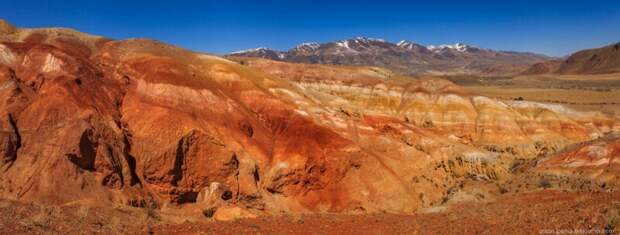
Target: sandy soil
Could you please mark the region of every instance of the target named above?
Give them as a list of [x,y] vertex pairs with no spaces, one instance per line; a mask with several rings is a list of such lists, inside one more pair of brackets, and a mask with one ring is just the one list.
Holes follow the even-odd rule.
[[511,100],[521,98],[528,100],[542,102],[562,104],[574,109],[584,111],[600,111],[606,114],[620,118],[620,74],[584,75],[559,75],[548,74],[544,75],[539,75],[521,76],[512,78],[508,77],[485,77],[457,76],[446,78],[464,87],[464,89],[473,94],[501,99]]
[[468,86],[464,88],[472,93],[492,97],[506,99],[514,99],[518,97],[523,97],[524,99],[538,101],[549,102],[580,104],[620,104],[620,90],[606,91],[585,90],[567,89],[555,89],[527,88],[498,86]]
[[584,111],[600,111],[603,113],[620,118],[620,90],[613,90],[605,91],[572,89],[542,88],[528,88],[509,86],[464,86],[464,89],[474,94],[478,95],[491,97],[499,99],[510,100],[518,99],[520,97],[526,100],[541,102],[561,104],[574,109]]
[[620,222],[620,193],[575,193],[547,190],[543,190],[529,193],[515,194],[505,194],[485,202],[461,203],[446,207],[431,208],[413,215],[380,214],[362,215],[328,214],[264,216],[253,219],[243,219],[230,222],[217,222],[206,218],[199,222],[175,224],[165,222],[165,218],[139,208],[88,208],[77,204],[53,207],[0,200],[0,234],[113,234],[117,233],[136,234],[332,234],[336,233],[345,234],[539,234],[543,233],[552,234],[569,231],[578,232],[602,233],[614,234]]
[[620,73],[614,73],[610,74],[601,74],[579,75],[561,75],[549,74],[535,75],[519,76],[514,79],[526,79],[530,78],[537,79],[548,79],[571,80],[589,81],[598,80],[606,80],[611,81],[620,79]]

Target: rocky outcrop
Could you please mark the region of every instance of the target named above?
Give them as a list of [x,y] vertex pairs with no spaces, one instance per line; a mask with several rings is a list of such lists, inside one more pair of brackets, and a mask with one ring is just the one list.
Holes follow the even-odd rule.
[[584,189],[600,191],[608,191],[617,190],[620,185],[620,175],[618,174],[620,165],[620,136],[617,132],[594,140],[576,144],[569,146],[558,154],[541,160],[537,166],[536,171],[545,175],[557,184],[568,184],[570,188],[575,190]]

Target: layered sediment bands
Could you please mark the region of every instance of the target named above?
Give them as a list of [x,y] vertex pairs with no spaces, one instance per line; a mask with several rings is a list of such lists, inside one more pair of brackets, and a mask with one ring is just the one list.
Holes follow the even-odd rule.
[[18,30],[3,38],[0,49],[0,173],[0,194],[14,199],[63,203],[78,200],[125,203],[136,206],[157,205],[197,206],[203,209],[226,208],[214,214],[224,215],[229,211],[249,216],[258,213],[301,212],[392,212],[411,213],[423,207],[442,204],[467,181],[488,182],[510,180],[514,159],[531,159],[543,157],[569,144],[591,139],[618,128],[616,121],[595,113],[580,113],[557,106],[521,101],[507,102],[469,95],[451,82],[432,78],[416,79],[399,76],[378,68],[291,64],[259,60],[246,61],[242,64],[213,56],[194,53],[153,41],[139,39],[116,41],[82,35],[72,31]]
[[613,134],[604,137],[582,143],[575,144],[568,147],[560,153],[554,156],[549,157],[540,161],[535,171],[545,176],[549,181],[559,185],[564,184],[573,189],[579,190],[588,189],[593,189],[599,191],[606,191],[617,190],[620,185],[620,174],[618,173],[620,168],[620,136],[617,134]]
[[[524,157],[536,157],[536,143],[558,148],[567,144],[587,140],[618,128],[616,121],[599,113],[584,113],[571,110],[559,105],[544,104],[526,101],[502,101],[476,96],[470,96],[450,82],[433,79],[410,81],[377,77],[374,81],[370,82],[361,79],[355,82],[348,78],[340,79],[328,73],[324,76],[320,74],[284,73],[280,71],[304,71],[308,66],[310,71],[318,69],[316,65],[287,64],[256,59],[248,61],[244,63],[294,82],[311,98],[326,107],[337,110],[352,110],[359,115],[382,115],[400,119],[417,127],[426,129],[462,143],[484,148],[493,152],[506,152]],[[285,66],[294,67],[284,70]]]

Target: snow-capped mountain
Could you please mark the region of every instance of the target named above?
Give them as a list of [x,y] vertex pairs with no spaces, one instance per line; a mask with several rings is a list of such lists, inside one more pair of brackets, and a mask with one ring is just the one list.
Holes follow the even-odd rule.
[[414,45],[414,43],[410,41],[406,40],[402,40],[397,43],[397,46],[404,48],[409,48]]
[[430,51],[424,46],[410,41],[404,40],[402,40],[396,44],[399,47],[408,50],[413,51],[417,51],[423,53],[429,53]]
[[548,60],[547,56],[531,53],[497,51],[459,43],[453,44],[424,46],[411,41],[403,40],[395,44],[382,39],[363,37],[354,38],[324,43],[313,42],[300,44],[287,51],[278,51],[265,48],[259,48],[231,53],[230,56],[257,57],[283,61],[306,63],[362,65],[385,67],[406,74],[442,73],[491,74],[502,74],[515,73],[523,70],[532,64]]
[[[346,53],[347,52],[359,53],[360,52],[391,46],[391,44],[382,39],[369,38],[365,37],[354,37],[356,38],[338,41],[334,44],[342,51]],[[328,46],[331,43],[327,43]]]
[[233,52],[228,55],[236,56],[251,57],[255,57],[266,58],[274,60],[282,60],[286,58],[286,53],[277,51],[275,50],[264,47],[260,47],[258,48],[250,49]]
[[307,52],[311,52],[317,50],[320,46],[320,44],[315,42],[310,42],[308,43],[302,43],[296,46],[292,49],[292,51]]
[[372,38],[364,37],[356,37],[352,39],[343,40],[339,41],[341,42],[345,41],[350,42],[357,44],[362,44],[381,43],[385,43],[385,40],[383,39]]
[[258,52],[271,50],[265,47],[260,47],[258,48],[248,49],[244,50],[236,51],[229,54],[238,54],[253,53]]

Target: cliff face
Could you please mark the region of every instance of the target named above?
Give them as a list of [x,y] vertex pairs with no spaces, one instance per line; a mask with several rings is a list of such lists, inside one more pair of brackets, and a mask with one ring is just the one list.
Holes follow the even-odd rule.
[[171,204],[180,205],[195,204],[205,208],[234,205],[256,213],[323,211],[394,212],[410,213],[426,206],[439,204],[467,179],[493,181],[511,177],[508,167],[517,159],[529,159],[546,154],[569,144],[591,139],[618,128],[616,121],[596,113],[582,113],[555,106],[523,101],[505,102],[467,94],[454,84],[438,79],[413,79],[399,76],[380,68],[292,64],[256,59],[240,59],[236,62],[208,55],[193,53],[157,42],[141,39],[114,41],[62,29],[17,29],[2,36],[0,47],[0,147],[0,195],[17,200],[63,203],[84,199],[141,206]]

